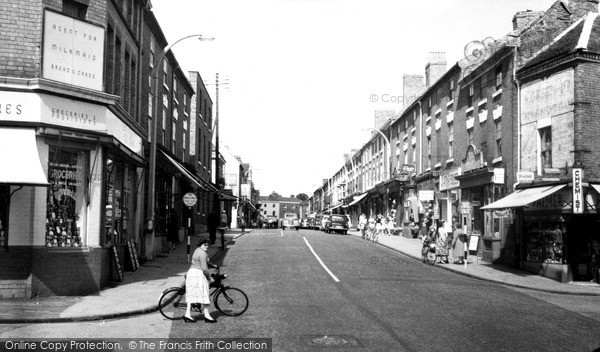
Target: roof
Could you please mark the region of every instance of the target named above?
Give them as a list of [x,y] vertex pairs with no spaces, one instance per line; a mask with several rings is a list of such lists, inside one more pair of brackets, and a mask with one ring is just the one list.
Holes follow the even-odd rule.
[[569,54],[579,50],[596,52],[600,52],[600,19],[597,13],[589,13],[586,17],[579,20],[574,23],[568,28],[560,34],[551,42],[535,54],[522,68],[528,68],[557,57]]

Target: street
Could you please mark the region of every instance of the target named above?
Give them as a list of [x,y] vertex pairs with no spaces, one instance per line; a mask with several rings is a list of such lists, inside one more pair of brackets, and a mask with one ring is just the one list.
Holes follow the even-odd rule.
[[83,323],[17,325],[0,325],[0,337],[128,338],[272,338],[273,351],[307,351],[325,347],[335,347],[360,351],[556,351],[592,351],[600,346],[600,313],[598,309],[600,297],[564,296],[513,289],[460,275],[415,261],[394,251],[356,237],[332,234],[309,230],[258,229],[236,239],[220,262],[228,277],[224,283],[243,289],[251,299],[248,311],[239,317],[220,316],[217,311],[213,312],[218,324],[170,322],[157,313],[125,319]]

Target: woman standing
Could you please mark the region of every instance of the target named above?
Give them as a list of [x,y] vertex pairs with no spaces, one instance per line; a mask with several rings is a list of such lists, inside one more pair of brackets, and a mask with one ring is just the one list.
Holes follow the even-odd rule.
[[444,220],[440,220],[439,223],[438,234],[436,244],[436,253],[444,263],[448,263],[449,242]]
[[453,252],[453,256],[455,260],[455,264],[464,264],[464,251],[465,251],[464,247],[467,240],[466,233],[462,230],[462,225],[459,221],[456,225],[456,229],[454,232],[452,242]]
[[210,305],[209,288],[209,282],[213,281],[210,275],[209,268],[217,268],[219,267],[208,262],[207,251],[210,241],[206,240],[199,241],[198,247],[194,252],[192,257],[191,266],[187,273],[186,280],[186,289],[187,309],[184,318],[184,322],[197,322],[191,316],[191,304],[201,304],[205,322],[210,323],[217,322],[208,314],[208,306]]

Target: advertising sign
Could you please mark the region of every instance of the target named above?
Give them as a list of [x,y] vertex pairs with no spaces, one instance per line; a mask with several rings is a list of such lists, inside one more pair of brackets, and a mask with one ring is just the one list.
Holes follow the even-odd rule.
[[579,168],[572,168],[573,198],[573,214],[582,214],[584,211],[583,186],[582,187],[583,173],[583,169]]
[[439,187],[440,191],[457,188],[460,187],[460,181],[456,180],[455,177],[461,175],[461,170],[462,169],[458,168],[454,170],[449,170],[448,172],[439,175]]
[[46,10],[44,14],[43,63],[43,77],[61,82],[101,91],[103,87],[104,32],[104,28],[81,21],[61,14]]

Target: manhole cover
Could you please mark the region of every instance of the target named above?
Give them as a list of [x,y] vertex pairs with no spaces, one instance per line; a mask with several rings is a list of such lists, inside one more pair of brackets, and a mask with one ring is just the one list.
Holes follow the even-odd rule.
[[309,346],[321,347],[326,348],[345,348],[362,347],[358,340],[355,337],[347,335],[312,335],[310,336],[306,336],[305,339]]

